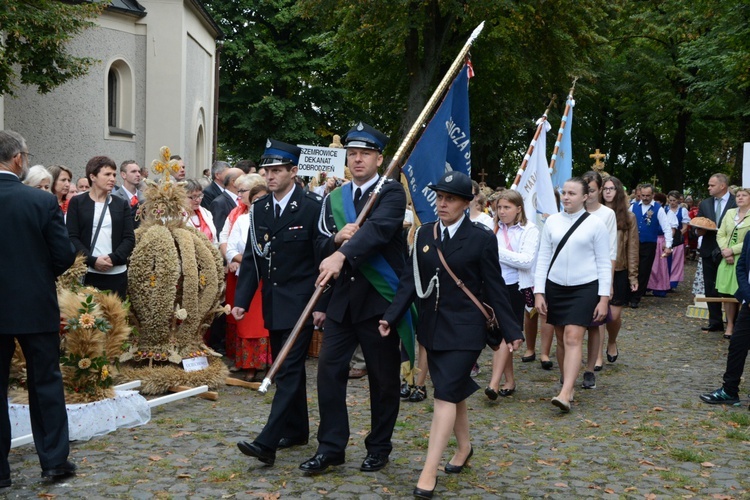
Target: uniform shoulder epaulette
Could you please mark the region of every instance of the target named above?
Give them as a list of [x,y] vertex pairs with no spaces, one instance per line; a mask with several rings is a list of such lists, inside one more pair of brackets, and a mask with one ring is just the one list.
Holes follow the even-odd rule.
[[311,191],[306,191],[306,196],[315,200],[322,203],[323,197]]
[[492,230],[482,223],[477,221],[473,221],[472,223],[474,227],[480,228],[481,229],[487,232],[492,232]]
[[385,178],[384,182],[387,183],[394,182],[394,179],[393,179],[389,177]]

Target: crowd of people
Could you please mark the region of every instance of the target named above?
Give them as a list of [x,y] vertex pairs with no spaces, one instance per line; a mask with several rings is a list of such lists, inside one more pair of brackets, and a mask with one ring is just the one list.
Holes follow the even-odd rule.
[[[198,179],[186,179],[185,163],[178,155],[175,179],[185,186],[185,224],[206,236],[226,260],[226,300],[232,315],[217,318],[203,337],[206,343],[226,354],[233,370],[248,380],[259,380],[277,357],[314,294],[314,309],[275,375],[276,390],[266,424],[259,435],[236,444],[242,453],[273,466],[278,450],[307,444],[310,437],[305,362],[314,329],[323,330],[317,377],[320,421],[315,454],[299,466],[303,472],[318,473],[345,462],[349,433],[346,392],[352,359],[359,354],[369,381],[371,429],[365,440],[366,455],[359,469],[375,472],[388,465],[400,398],[417,403],[428,398],[427,377],[433,388],[434,409],[426,458],[413,495],[431,499],[438,482],[438,469],[452,434],[457,448],[444,467],[445,473],[460,473],[473,455],[467,398],[479,389],[477,359],[486,345],[495,351],[484,393],[492,402],[515,394],[521,384],[514,375],[514,353],[527,341],[520,362],[536,362],[539,331],[541,369],[553,370],[552,345],[555,340],[561,387],[551,403],[566,414],[572,409],[587,341],[581,388],[596,389],[596,373],[621,355],[617,345],[624,307],[639,308],[645,293],[664,298],[684,280],[684,262],[700,257],[696,293],[720,299],[709,303],[708,331],[721,331],[732,343],[723,387],[700,398],[709,403],[734,403],[750,340],[750,310],[730,297],[750,298],[744,243],[750,230],[750,189],[730,189],[725,175],[715,174],[708,181],[709,198],[702,202],[675,191],[659,194],[651,184],[640,184],[629,197],[620,179],[591,171],[567,181],[559,192],[560,213],[525,214],[523,198],[516,190],[490,190],[458,172],[448,172],[428,188],[436,192],[437,219],[416,227],[402,184],[378,174],[388,137],[361,121],[343,137],[350,180],[328,177],[308,186],[298,177],[299,147],[269,138],[259,165],[244,160],[233,166],[219,160]],[[54,236],[65,240],[43,251],[49,283],[69,265],[74,250],[86,258],[85,283],[127,297],[127,261],[133,249],[148,172],[130,159],[117,164],[107,156],[93,156],[76,182],[71,169],[61,165],[28,167],[28,149],[18,134],[2,133],[0,139],[0,181],[18,181],[54,196],[25,193],[29,203],[54,206],[52,233],[37,235],[43,228],[30,227],[26,230],[35,241]],[[44,475],[55,478],[75,473],[63,445],[50,452],[37,444]],[[54,329],[43,324],[32,331],[7,331],[0,339],[19,338],[27,359],[35,359],[27,339],[39,334],[50,352]],[[405,342],[416,330],[418,375],[412,382],[401,378]],[[38,382],[50,401],[59,401],[59,369],[39,357],[53,379]],[[0,467],[0,486],[11,486],[6,448]],[[0,373],[7,372],[9,358],[0,357]],[[0,260],[10,266],[17,255]],[[65,437],[58,428],[54,441]],[[3,434],[8,424],[2,411]]]

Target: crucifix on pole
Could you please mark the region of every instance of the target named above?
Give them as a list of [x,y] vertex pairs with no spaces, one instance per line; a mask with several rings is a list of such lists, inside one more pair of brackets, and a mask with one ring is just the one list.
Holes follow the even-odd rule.
[[605,165],[601,160],[606,159],[606,154],[599,152],[601,151],[597,148],[594,154],[590,154],[589,157],[595,160],[595,163],[591,167],[598,172],[602,171]]
[[481,179],[480,182],[484,183],[485,181],[486,176],[488,175],[483,168],[478,174],[479,175]]

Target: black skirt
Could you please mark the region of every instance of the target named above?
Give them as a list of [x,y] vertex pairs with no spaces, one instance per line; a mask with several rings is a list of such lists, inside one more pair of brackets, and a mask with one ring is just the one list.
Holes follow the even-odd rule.
[[594,310],[599,300],[598,289],[598,279],[586,284],[571,286],[561,286],[547,279],[545,294],[548,308],[547,323],[558,326],[573,325],[588,327],[592,322]]
[[464,350],[438,351],[427,350],[427,358],[429,371],[434,388],[434,398],[452,403],[458,403],[466,399],[479,388],[478,384],[471,378],[470,373],[479,356],[482,351]]
[[620,271],[615,271],[613,279],[613,295],[610,301],[610,305],[617,306],[624,306],[629,304],[631,294],[630,283],[628,277],[629,270],[625,269]]

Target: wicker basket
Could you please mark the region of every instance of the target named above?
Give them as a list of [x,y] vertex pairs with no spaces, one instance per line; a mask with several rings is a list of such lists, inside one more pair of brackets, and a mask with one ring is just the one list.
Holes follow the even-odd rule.
[[308,351],[308,357],[318,358],[319,356],[322,340],[323,333],[322,330],[314,329],[313,332],[312,337]]

